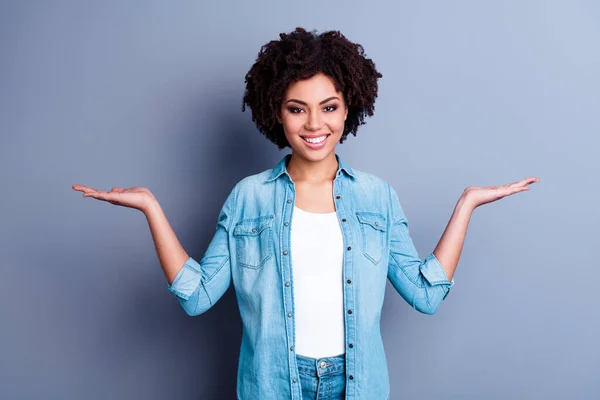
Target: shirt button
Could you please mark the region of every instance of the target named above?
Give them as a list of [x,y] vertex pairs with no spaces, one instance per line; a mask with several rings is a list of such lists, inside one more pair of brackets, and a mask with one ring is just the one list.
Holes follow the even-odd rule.
[[293,316],[291,315],[293,314],[289,313],[286,315],[290,318]]
[[349,245],[347,249],[349,252],[351,249],[351,248]]
[[296,383],[297,381],[297,380],[295,377],[293,380],[293,383]]
[[323,361],[320,363],[320,367],[323,369],[326,368],[327,364],[325,361]]
[[289,226],[289,222],[285,221],[287,222],[284,222],[284,226]]
[[287,287],[291,286],[290,285],[290,282],[286,282],[285,285]]
[[352,310],[348,310],[348,314],[352,314]]
[[349,345],[349,348],[353,348],[353,344],[351,342]]
[[337,194],[336,199],[340,199],[340,196],[338,195]]
[[288,253],[287,249],[286,251],[285,249],[283,252],[283,255],[287,255]]
[[252,232],[256,232],[256,228],[254,228],[253,227]]
[[289,199],[288,198],[287,203],[291,203],[293,201]]
[[346,222],[347,220],[344,218],[342,218],[342,222]]
[[294,350],[294,346],[291,346],[290,349],[292,352]]
[[351,284],[351,280],[349,278],[347,281],[348,284]]
[[350,380],[353,380],[354,378],[351,374],[349,377]]

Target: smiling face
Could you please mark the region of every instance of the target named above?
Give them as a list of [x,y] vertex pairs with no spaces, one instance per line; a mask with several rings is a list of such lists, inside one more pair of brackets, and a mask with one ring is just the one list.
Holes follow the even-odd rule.
[[309,161],[321,161],[330,157],[335,157],[335,147],[339,141],[344,130],[344,125],[347,115],[347,109],[344,99],[343,94],[335,89],[334,82],[330,77],[322,73],[318,73],[309,79],[298,81],[289,85],[283,99],[277,120],[283,125],[284,132],[293,154]]

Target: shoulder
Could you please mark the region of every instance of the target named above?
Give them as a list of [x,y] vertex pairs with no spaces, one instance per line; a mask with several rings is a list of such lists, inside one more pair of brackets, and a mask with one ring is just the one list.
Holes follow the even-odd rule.
[[247,176],[238,181],[232,189],[231,194],[235,199],[241,201],[242,199],[255,197],[260,194],[266,194],[274,186],[272,181],[268,181],[273,169],[269,169],[253,174]]
[[361,171],[353,170],[356,178],[354,182],[357,182],[356,191],[360,197],[368,200],[370,204],[375,205],[384,209],[391,214],[403,213],[398,193],[390,183],[378,175]]
[[237,191],[242,192],[250,190],[254,190],[263,186],[267,184],[269,176],[271,175],[272,169],[268,169],[258,173],[247,176],[238,181],[234,187]]
[[355,176],[357,182],[364,184],[368,184],[380,186],[384,186],[388,185],[387,181],[386,181],[381,177],[375,174],[359,170],[353,168],[352,171]]
[[391,189],[391,185],[383,178],[375,174],[359,170],[353,168],[352,171],[354,178],[353,183],[358,189],[362,189],[374,192],[378,195],[388,195]]

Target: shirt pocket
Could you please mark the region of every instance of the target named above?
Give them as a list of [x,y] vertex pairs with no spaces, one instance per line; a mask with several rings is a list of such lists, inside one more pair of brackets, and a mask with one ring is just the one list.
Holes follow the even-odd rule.
[[233,233],[236,243],[237,263],[243,267],[253,269],[259,269],[272,255],[272,228],[273,216],[265,216],[252,219],[248,219],[238,222],[234,228]]
[[363,253],[373,264],[377,264],[381,261],[385,247],[386,239],[386,220],[384,216],[378,213],[368,212],[356,212],[361,232],[361,236],[363,247]]

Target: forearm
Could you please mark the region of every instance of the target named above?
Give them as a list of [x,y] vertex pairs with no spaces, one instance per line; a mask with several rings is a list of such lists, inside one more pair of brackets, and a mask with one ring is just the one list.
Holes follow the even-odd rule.
[[461,254],[469,222],[475,207],[462,195],[456,205],[448,224],[441,237],[436,247],[433,252],[435,256],[438,260],[446,273],[448,280],[452,280],[455,271]]
[[166,217],[162,209],[157,201],[153,201],[144,211],[146,217],[149,225],[157,254],[165,276],[170,285],[174,279],[189,257],[183,248]]

